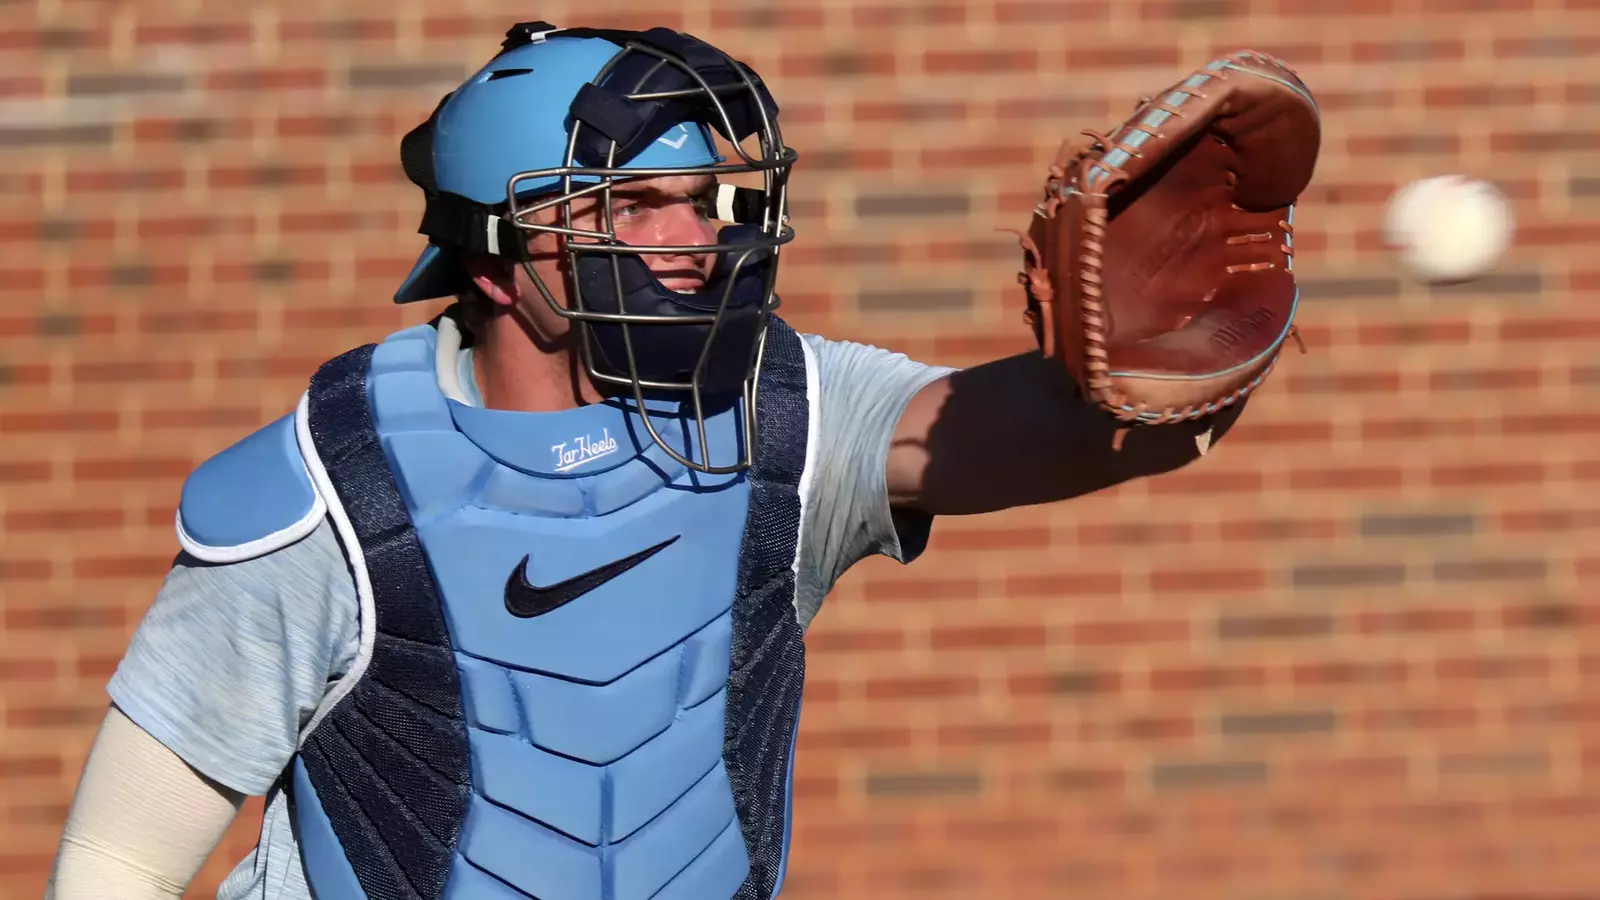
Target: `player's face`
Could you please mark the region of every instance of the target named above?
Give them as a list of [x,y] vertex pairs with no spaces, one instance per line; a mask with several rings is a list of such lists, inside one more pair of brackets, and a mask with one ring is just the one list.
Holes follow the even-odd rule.
[[[720,225],[712,219],[717,181],[710,175],[661,176],[626,182],[611,189],[611,225],[619,241],[638,247],[660,246],[703,247],[714,245]],[[716,257],[708,252],[648,253],[639,257],[667,289],[683,292],[698,291],[708,279]],[[558,303],[570,308],[567,277],[570,260],[564,250],[566,241],[581,242],[586,239],[542,232],[534,235],[528,245],[532,266]],[[523,267],[516,265],[514,276],[522,310],[536,329],[548,339],[562,338],[570,332],[570,323],[552,311]],[[605,198],[598,193],[571,200],[573,229],[602,232],[609,230],[601,208]],[[562,225],[558,206],[534,212],[531,219],[538,224]]]
[[[712,217],[717,180],[709,175],[661,176],[627,182],[612,189],[610,200],[611,224],[619,241],[635,247],[667,246],[703,247],[715,244],[718,228]],[[705,252],[643,254],[640,258],[665,287],[682,293],[700,290],[709,276],[714,256]],[[565,265],[560,242],[567,239],[553,234],[537,234],[530,243],[530,251],[547,285],[565,284],[565,279],[551,276],[559,270],[539,267]],[[609,230],[601,209],[605,198],[597,193],[572,201],[573,228],[603,232]],[[558,223],[558,211],[554,208],[538,212],[538,220]],[[580,243],[584,238],[569,238]]]

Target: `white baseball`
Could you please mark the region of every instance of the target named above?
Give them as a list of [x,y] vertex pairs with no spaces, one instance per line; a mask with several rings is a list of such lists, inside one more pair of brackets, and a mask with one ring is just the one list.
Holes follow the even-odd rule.
[[1490,182],[1455,174],[1417,180],[1403,186],[1389,200],[1384,223],[1385,240],[1410,275],[1428,283],[1460,282],[1480,277],[1496,266],[1509,246],[1514,229],[1514,215],[1507,197]]

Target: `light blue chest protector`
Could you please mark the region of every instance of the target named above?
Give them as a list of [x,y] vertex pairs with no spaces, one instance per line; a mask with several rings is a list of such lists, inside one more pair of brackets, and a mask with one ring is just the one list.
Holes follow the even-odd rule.
[[[437,330],[423,325],[339,357],[317,373],[299,411],[207,464],[291,446],[303,457],[314,509],[295,515],[305,491],[285,486],[278,540],[327,511],[347,551],[363,606],[361,656],[310,724],[287,778],[307,882],[318,900],[769,900],[780,888],[788,849],[793,745],[804,673],[804,652],[793,603],[809,429],[807,350],[796,333],[776,320],[767,338],[757,400],[760,427],[753,467],[738,476],[711,476],[685,469],[652,444],[635,411],[618,402],[537,416],[476,408],[446,398],[435,375]],[[180,526],[193,544],[227,499],[204,491],[204,467],[187,488]],[[711,461],[734,460],[743,431],[735,403],[706,422]],[[662,402],[651,418],[677,451],[698,452],[697,437],[675,402]]]

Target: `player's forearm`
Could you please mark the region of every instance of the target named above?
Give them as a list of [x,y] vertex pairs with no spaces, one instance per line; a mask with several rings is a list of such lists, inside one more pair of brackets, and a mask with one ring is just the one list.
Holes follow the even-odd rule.
[[1014,356],[962,370],[929,385],[909,404],[899,424],[890,457],[887,479],[890,505],[937,515],[968,515],[1080,497],[1130,480],[1162,474],[1189,464],[1202,455],[1197,434],[1214,441],[1233,422],[1244,402],[1198,422],[1128,427],[1081,397],[1061,365],[1036,353]]
[[109,849],[69,836],[63,838],[53,874],[44,894],[44,900],[180,900],[186,886],[168,881],[153,873],[145,871],[132,861],[121,858]]
[[177,900],[183,893],[234,817],[243,797],[206,780],[115,708],[111,708],[97,736],[66,823],[45,900]]

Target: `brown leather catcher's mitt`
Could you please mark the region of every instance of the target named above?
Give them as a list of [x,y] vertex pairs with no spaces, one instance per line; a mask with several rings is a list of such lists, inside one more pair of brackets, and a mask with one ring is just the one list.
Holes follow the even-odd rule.
[[1064,143],[1050,171],[1043,198],[1022,241],[1029,322],[1044,353],[1063,362],[1087,398],[1130,425],[1196,420],[1234,403],[1263,383],[1291,331],[1299,294],[1292,268],[1292,224],[1295,201],[1311,180],[1320,145],[1320,113],[1307,87],[1288,66],[1264,54],[1246,51],[1221,58],[1139,105],[1132,117],[1105,136],[1089,131]]

